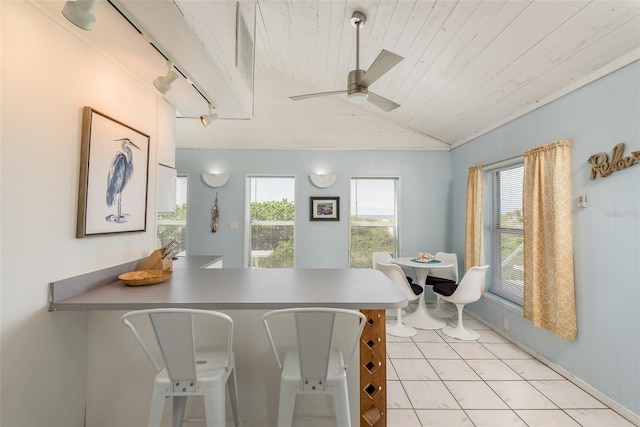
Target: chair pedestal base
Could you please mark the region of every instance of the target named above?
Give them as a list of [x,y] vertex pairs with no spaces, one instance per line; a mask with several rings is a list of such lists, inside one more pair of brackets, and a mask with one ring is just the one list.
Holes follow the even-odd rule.
[[386,333],[392,336],[401,337],[411,337],[417,335],[417,330],[412,327],[398,322],[397,324],[386,326]]
[[444,306],[442,300],[438,294],[436,294],[437,300],[436,306],[434,310],[432,310],[432,314],[438,318],[444,319],[453,317],[455,314],[455,312],[445,307]]
[[402,323],[402,310],[397,308],[397,315],[395,324],[386,326],[386,333],[393,336],[400,337],[411,337],[417,335],[417,330],[411,326]]
[[476,341],[479,337],[479,333],[473,330],[469,330],[464,328],[463,323],[463,310],[465,304],[461,303],[456,303],[457,313],[457,326],[447,326],[442,329],[442,332],[447,336],[461,340],[470,341]]
[[470,341],[475,341],[480,337],[479,333],[473,330],[469,330],[464,328],[461,323],[455,327],[451,326],[447,326],[442,329],[442,332],[447,336],[461,340]]
[[419,304],[415,311],[404,318],[404,323],[419,329],[427,329],[434,330],[443,328],[446,324],[446,322],[433,316],[427,309],[423,295],[419,299]]

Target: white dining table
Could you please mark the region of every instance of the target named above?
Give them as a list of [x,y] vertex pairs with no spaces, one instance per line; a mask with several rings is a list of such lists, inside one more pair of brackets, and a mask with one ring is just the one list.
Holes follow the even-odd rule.
[[393,258],[392,262],[401,266],[412,268],[416,276],[417,282],[423,289],[422,295],[419,299],[418,306],[414,312],[402,317],[402,322],[419,329],[440,329],[447,325],[445,321],[433,315],[431,311],[427,309],[425,297],[426,284],[426,280],[431,270],[453,267],[453,264],[435,260],[427,261],[417,261],[415,257],[402,257],[398,258]]

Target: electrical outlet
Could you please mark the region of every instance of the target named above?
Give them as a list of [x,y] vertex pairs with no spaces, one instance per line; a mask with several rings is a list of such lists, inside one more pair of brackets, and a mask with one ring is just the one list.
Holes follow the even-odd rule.
[[239,226],[238,221],[234,220],[230,221],[230,229],[234,230],[239,228]]
[[507,317],[503,317],[503,329],[504,331],[508,331],[509,329],[509,322]]

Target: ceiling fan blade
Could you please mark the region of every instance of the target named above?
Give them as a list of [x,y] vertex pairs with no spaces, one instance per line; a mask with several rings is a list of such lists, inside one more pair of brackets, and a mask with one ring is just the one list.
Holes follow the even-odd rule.
[[375,94],[369,91],[367,100],[378,107],[386,112],[389,112],[401,106],[400,105],[390,100]]
[[340,90],[342,91],[337,91],[325,92],[309,94],[293,96],[289,97],[290,99],[295,101],[302,100],[310,98],[326,96],[342,94],[344,94],[348,92],[345,90]]
[[389,51],[383,49],[379,54],[361,79],[359,83],[362,87],[367,87],[372,84],[383,75],[405,58]]

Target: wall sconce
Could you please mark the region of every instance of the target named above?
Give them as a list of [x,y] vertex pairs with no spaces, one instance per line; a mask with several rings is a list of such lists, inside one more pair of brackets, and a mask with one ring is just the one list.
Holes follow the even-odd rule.
[[98,0],[77,0],[75,1],[67,1],[62,11],[65,18],[78,27],[85,30],[91,31],[96,19],[93,12]]
[[215,174],[217,173],[203,173],[202,178],[206,185],[215,188],[225,185],[229,178],[229,174],[225,173]]
[[154,86],[163,94],[167,93],[171,88],[174,81],[178,79],[178,75],[173,69],[173,64],[169,61],[167,61],[168,70],[166,75],[157,77],[153,82]]
[[309,178],[313,185],[319,188],[327,188],[333,185],[336,179],[336,174],[309,174]]
[[202,124],[205,128],[215,120],[219,117],[217,113],[213,113],[213,107],[210,103],[209,106],[209,113],[200,116],[200,120]]

